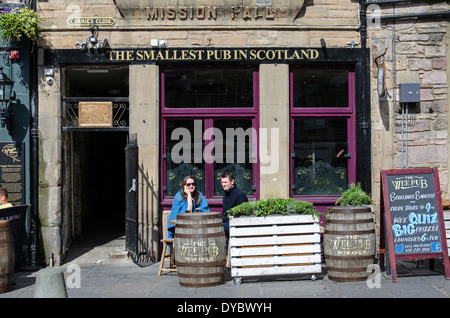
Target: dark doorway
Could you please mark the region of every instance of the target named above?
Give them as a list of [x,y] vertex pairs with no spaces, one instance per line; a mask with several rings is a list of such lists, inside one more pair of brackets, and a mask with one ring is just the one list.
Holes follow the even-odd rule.
[[76,203],[80,219],[78,223],[80,227],[77,237],[83,239],[84,245],[97,246],[117,238],[124,236],[125,228],[125,150],[128,132],[112,131],[78,131],[73,133],[73,150],[74,160],[73,171],[75,199],[80,201]]

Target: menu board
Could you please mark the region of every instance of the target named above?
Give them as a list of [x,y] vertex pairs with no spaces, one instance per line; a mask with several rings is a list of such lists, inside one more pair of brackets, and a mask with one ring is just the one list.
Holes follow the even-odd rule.
[[382,211],[384,215],[385,227],[391,267],[395,268],[395,259],[403,259],[443,258],[448,264],[448,254],[442,208],[442,202],[437,169],[433,168],[422,168],[420,169],[407,169],[382,171]]
[[24,143],[20,143],[21,147],[19,149],[15,142],[0,142],[0,187],[6,188],[8,192],[8,201],[14,205],[19,205],[24,204],[25,200],[24,195],[25,183],[24,166],[25,162],[24,149]]

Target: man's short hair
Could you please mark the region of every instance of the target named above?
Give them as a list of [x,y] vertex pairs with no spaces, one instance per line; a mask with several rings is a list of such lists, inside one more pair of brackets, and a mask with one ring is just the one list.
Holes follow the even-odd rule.
[[228,170],[226,171],[221,174],[221,179],[224,178],[228,178],[231,182],[231,180],[235,180],[235,176],[234,175],[231,171]]
[[5,198],[8,198],[8,192],[6,188],[0,188],[0,196],[5,196]]

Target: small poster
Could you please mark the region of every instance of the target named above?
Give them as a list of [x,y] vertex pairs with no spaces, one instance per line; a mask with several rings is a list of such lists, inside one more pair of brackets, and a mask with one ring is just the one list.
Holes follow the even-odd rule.
[[79,127],[112,127],[113,125],[112,106],[112,102],[79,102]]
[[8,192],[8,201],[14,205],[19,205],[24,204],[25,200],[24,196],[25,186],[25,181],[24,168],[25,162],[24,157],[24,143],[20,143],[20,147],[17,147],[17,143],[13,142],[0,142],[0,187],[6,188]]

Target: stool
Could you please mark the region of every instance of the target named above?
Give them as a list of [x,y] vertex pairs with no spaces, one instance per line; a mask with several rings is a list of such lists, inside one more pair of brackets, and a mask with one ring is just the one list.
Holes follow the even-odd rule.
[[[158,273],[158,276],[161,276],[163,270],[164,271],[176,272],[176,266],[174,263],[174,240],[173,238],[171,239],[160,239],[163,244],[162,254],[161,256],[160,265]],[[165,253],[166,255],[167,246],[169,246],[170,252],[170,265],[168,268],[164,268],[164,262],[166,257]]]

